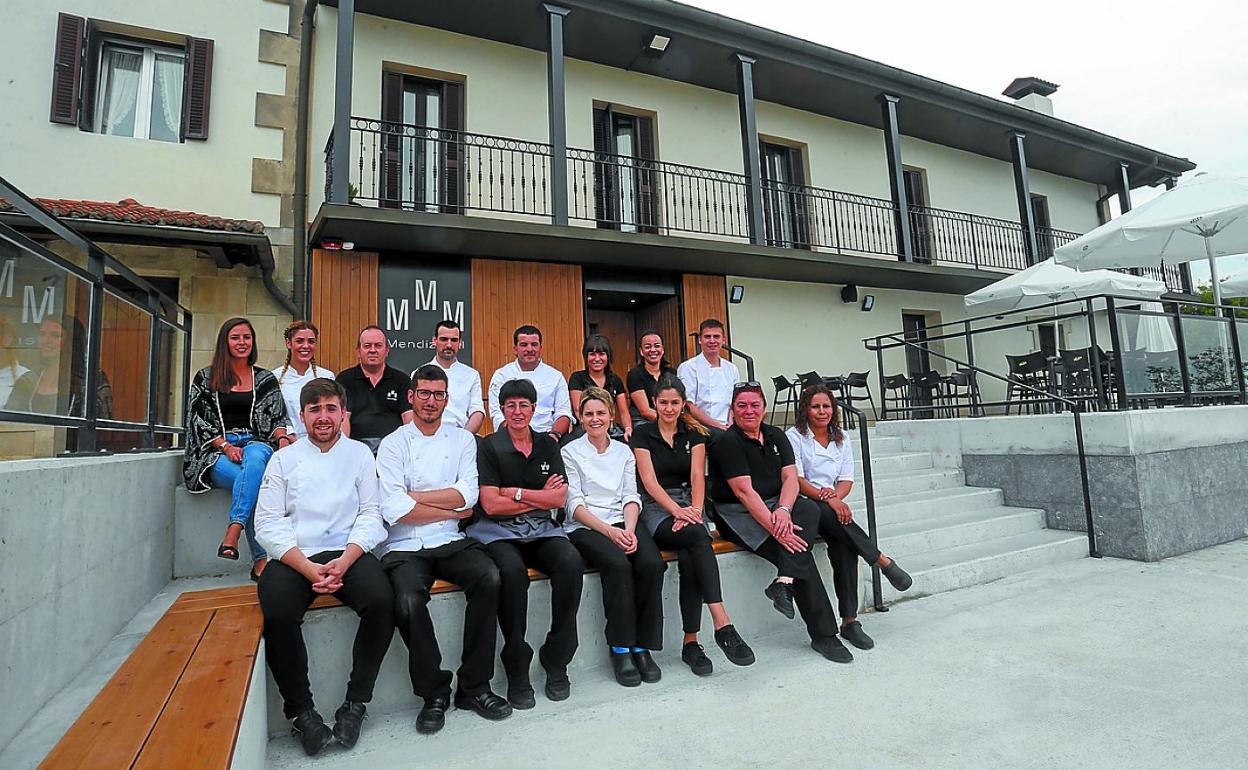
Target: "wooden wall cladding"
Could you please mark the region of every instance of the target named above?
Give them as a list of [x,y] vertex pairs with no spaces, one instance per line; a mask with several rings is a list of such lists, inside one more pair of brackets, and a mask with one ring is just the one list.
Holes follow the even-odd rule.
[[[683,355],[669,357],[684,360],[692,356],[696,349],[693,339],[690,335],[697,332],[699,324],[707,318],[717,318],[727,326],[728,320],[726,285],[726,279],[722,276],[686,274],[682,276],[684,331],[682,338]],[[674,348],[669,344],[669,350]]]
[[317,363],[337,372],[355,365],[358,361],[355,350],[359,331],[365,326],[377,323],[378,293],[378,254],[371,252],[314,249],[312,256],[312,294],[311,315],[320,332],[318,346]]
[[[672,297],[637,311],[635,326],[636,334],[640,335],[649,328],[658,331],[663,340],[667,359],[676,367],[683,358],[682,331],[682,321],[679,298]],[[629,369],[636,365],[635,361],[629,364]]]
[[566,376],[584,367],[581,353],[585,328],[582,271],[578,265],[475,259],[472,263],[472,319],[469,331],[473,347],[473,365],[480,373],[487,398],[490,379],[496,369],[514,359],[513,331],[522,324],[534,324],[543,331],[543,361],[560,370]]

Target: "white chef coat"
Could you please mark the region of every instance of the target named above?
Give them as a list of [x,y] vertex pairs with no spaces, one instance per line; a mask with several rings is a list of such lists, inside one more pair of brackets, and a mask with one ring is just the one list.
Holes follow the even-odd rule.
[[559,417],[573,417],[568,387],[562,372],[540,361],[533,371],[523,371],[518,362],[513,361],[496,370],[492,376],[489,388],[489,400],[490,416],[495,430],[502,430],[504,423],[502,405],[498,400],[499,391],[506,382],[516,379],[527,379],[534,383],[537,394],[537,401],[530,426],[533,431],[550,432]]
[[851,440],[848,434],[844,434],[840,446],[831,440],[827,447],[822,446],[812,435],[805,435],[799,432],[796,427],[790,427],[786,432],[794,451],[798,475],[817,487],[825,487],[834,488],[838,481],[854,481],[854,460]]
[[582,504],[591,513],[609,524],[618,524],[624,521],[623,507],[630,502],[640,505],[640,497],[637,490],[635,458],[628,446],[621,442],[611,440],[606,451],[601,453],[591,443],[586,433],[566,444],[561,450],[567,476],[568,492],[566,502],[567,518],[563,527],[569,532],[586,526],[575,520],[574,513]]
[[286,407],[288,430],[298,437],[302,437],[307,433],[300,417],[300,396],[303,386],[313,379],[320,378],[334,380],[335,376],[333,372],[322,367],[309,366],[302,376],[295,370],[284,365],[273,370],[274,376],[279,380],[279,384]]
[[686,388],[688,400],[702,410],[710,417],[722,423],[728,424],[734,386],[740,381],[739,371],[735,364],[721,357],[719,367],[712,367],[704,354],[699,354],[680,364],[676,373]]
[[[447,405],[443,415],[443,423],[463,428],[472,414],[485,411],[483,402],[481,376],[474,368],[455,360],[450,368],[442,367],[440,362],[436,357],[428,363],[441,367],[448,377],[448,394]],[[415,389],[415,370],[411,374]]]
[[378,450],[377,463],[381,492],[381,514],[389,533],[377,550],[379,558],[392,551],[416,551],[437,547],[463,538],[458,518],[423,524],[409,524],[398,521],[410,512],[415,504],[407,492],[454,488],[464,497],[464,505],[456,510],[468,510],[477,503],[479,492],[475,437],[462,428],[442,423],[434,435],[426,436],[413,424],[406,424],[382,439]]

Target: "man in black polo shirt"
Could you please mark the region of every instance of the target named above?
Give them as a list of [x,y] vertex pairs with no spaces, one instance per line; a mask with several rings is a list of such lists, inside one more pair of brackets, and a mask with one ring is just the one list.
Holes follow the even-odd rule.
[[732,425],[711,444],[711,495],[715,505],[715,513],[722,535],[777,565],[778,577],[765,591],[777,609],[792,619],[794,600],[807,626],[812,648],[834,662],[849,663],[853,658],[837,637],[837,621],[810,549],[818,532],[819,508],[809,500],[800,497],[793,447],[781,430],[762,422],[767,402],[758,383],[738,383],[732,391]]
[[411,380],[405,373],[386,364],[390,347],[384,331],[376,325],[369,325],[360,332],[357,345],[358,365],[338,373],[337,380],[343,387],[347,395],[347,417],[343,424],[343,433],[369,446],[375,455],[381,440],[402,425],[411,422],[413,416],[410,403]]

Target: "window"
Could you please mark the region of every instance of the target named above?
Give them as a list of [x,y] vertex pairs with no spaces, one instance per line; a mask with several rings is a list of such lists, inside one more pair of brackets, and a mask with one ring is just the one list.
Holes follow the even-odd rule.
[[653,121],[650,117],[625,113],[608,106],[593,109],[593,123],[595,154],[594,177],[595,210],[598,227],[630,232],[657,232],[658,218],[658,203],[655,183]]
[[382,178],[381,205],[433,213],[459,213],[464,209],[461,195],[464,153],[462,103],[463,85],[395,72],[384,72],[383,76],[382,99]]
[[1038,194],[1030,194],[1033,221],[1037,234],[1037,245],[1038,249],[1037,262],[1053,256],[1053,252],[1056,245],[1052,228],[1048,204],[1046,196]]
[[171,142],[207,138],[213,51],[213,41],[153,32],[150,40],[138,38],[128,29],[123,33],[108,23],[60,13],[55,44],[50,121],[77,126],[83,131]]
[[903,189],[910,212],[911,228],[911,243],[915,262],[931,264],[932,259],[932,239],[933,221],[927,209],[928,202],[926,172],[923,168],[905,166],[903,170]]
[[764,219],[767,243],[771,245],[793,248],[809,248],[809,233],[807,228],[806,197],[802,149],[763,141],[760,145],[760,153],[762,176]]

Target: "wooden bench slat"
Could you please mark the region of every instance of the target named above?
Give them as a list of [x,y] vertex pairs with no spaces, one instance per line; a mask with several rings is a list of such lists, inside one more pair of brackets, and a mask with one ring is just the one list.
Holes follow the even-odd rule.
[[211,621],[213,611],[163,616],[41,763],[40,768],[60,770],[67,768],[128,768],[139,754]]
[[217,611],[134,766],[138,769],[192,768],[227,768],[230,764],[262,632],[262,618],[258,607],[229,607]]

